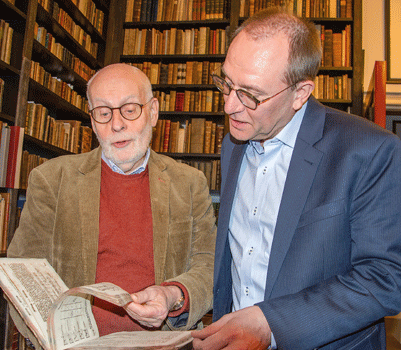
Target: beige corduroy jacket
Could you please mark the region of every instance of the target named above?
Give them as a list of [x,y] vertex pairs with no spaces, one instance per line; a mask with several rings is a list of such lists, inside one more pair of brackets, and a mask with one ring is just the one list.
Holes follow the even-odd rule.
[[[46,258],[69,287],[91,284],[95,282],[99,228],[99,208],[101,165],[101,147],[90,152],[77,155],[62,156],[48,161],[32,170],[29,178],[27,198],[20,220],[20,224],[8,249],[8,257],[25,257]],[[176,281],[182,284],[188,289],[190,304],[188,319],[180,322],[181,329],[190,329],[212,306],[213,266],[216,228],[211,199],[205,176],[199,170],[177,162],[170,158],[151,151],[148,165],[149,169],[153,231],[155,278],[156,284],[166,281]],[[175,329],[176,319],[168,319],[165,329]]]

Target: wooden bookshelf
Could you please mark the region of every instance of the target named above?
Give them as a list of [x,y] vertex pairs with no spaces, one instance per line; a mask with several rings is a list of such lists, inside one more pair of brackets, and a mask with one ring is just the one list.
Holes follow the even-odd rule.
[[[9,60],[0,59],[0,79],[4,80],[4,89],[2,100],[8,102],[1,104],[0,121],[14,127],[25,127],[29,100],[42,105],[48,110],[48,115],[60,121],[76,120],[85,127],[90,126],[90,119],[85,102],[87,81],[94,72],[105,65],[113,62],[113,54],[107,47],[109,33],[119,33],[108,24],[117,25],[113,17],[109,22],[109,15],[114,14],[118,4],[117,0],[95,0],[83,2],[68,0],[17,0],[12,4],[6,0],[0,0],[1,18],[13,29],[12,42],[8,50]],[[24,158],[28,158],[28,152],[32,157],[31,165],[43,158],[51,158],[73,152],[26,134],[23,143]],[[24,192],[26,185],[22,184],[20,189],[1,187],[0,192],[9,194],[10,204],[7,214],[9,219],[6,237],[8,246],[18,223],[18,199]],[[5,329],[10,320],[6,317],[6,303],[0,303],[0,342],[3,349],[9,349],[14,338],[6,337]],[[39,64],[48,77],[52,77],[52,86],[31,77],[32,62]],[[44,28],[51,36],[41,43],[36,36],[38,27]],[[58,84],[62,84],[62,92],[60,93]],[[84,8],[82,4],[90,4]],[[53,89],[55,84],[58,89]],[[53,50],[49,44],[53,44]],[[68,27],[65,23],[73,26]],[[3,257],[5,252],[1,251]]]
[[[160,119],[168,119],[171,124],[181,122],[181,127],[186,127],[193,118],[201,118],[222,125],[226,124],[222,103],[217,111],[197,110],[191,109],[183,111],[179,108],[174,110],[164,108],[165,96],[170,94],[169,99],[173,98],[182,91],[188,95],[193,92],[199,93],[209,89],[215,89],[209,80],[188,84],[185,79],[178,83],[170,81],[166,84],[162,71],[161,66],[176,64],[184,65],[187,75],[189,70],[187,62],[215,62],[221,64],[224,60],[225,52],[207,52],[191,47],[196,40],[196,35],[188,39],[184,54],[179,46],[174,53],[170,49],[171,41],[181,42],[177,37],[178,32],[185,36],[206,27],[209,33],[221,29],[225,30],[225,50],[227,49],[231,32],[250,15],[259,10],[262,3],[251,0],[240,0],[226,1],[223,5],[218,19],[212,15],[206,16],[208,9],[200,7],[203,13],[194,15],[199,9],[197,0],[178,0],[176,4],[177,8],[166,8],[166,2],[159,0],[127,0],[126,5],[123,28],[124,44],[120,51],[119,61],[135,65],[146,73],[152,82],[155,94],[161,104]],[[317,88],[315,92],[317,98],[324,104],[361,115],[362,107],[362,71],[363,67],[361,41],[361,0],[349,0],[342,2],[343,6],[336,8],[336,1],[304,1],[294,0],[288,2],[288,9],[313,21],[322,34],[322,46],[325,50],[324,57],[316,82]],[[187,149],[183,152],[172,152],[164,147],[164,153],[178,159],[188,161],[199,158],[200,152],[195,155]],[[282,5],[284,1],[271,0],[264,5]],[[160,152],[161,141],[157,141],[155,150]],[[218,1],[208,1],[206,7]],[[165,132],[171,132],[169,124]],[[171,144],[167,137],[166,143]],[[209,75],[213,69],[208,69]],[[226,126],[224,133],[228,131]],[[145,42],[144,37],[148,38]]]

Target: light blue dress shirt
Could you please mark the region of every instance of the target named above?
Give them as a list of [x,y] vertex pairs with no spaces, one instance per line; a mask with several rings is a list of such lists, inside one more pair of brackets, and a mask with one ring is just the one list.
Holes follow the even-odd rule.
[[262,144],[258,141],[249,141],[241,166],[229,227],[229,242],[232,255],[232,284],[233,301],[232,312],[253,305],[264,300],[266,280],[271,248],[281,199],[292,154],[296,139],[304,114],[307,104],[304,105],[274,139],[267,140]]
[[107,158],[106,157],[102,151],[102,158],[107,165],[115,172],[125,175],[139,174],[145,170],[150,156],[150,148],[148,148],[145,156],[144,160],[141,165],[140,165],[131,172],[129,174],[125,174],[116,164]]

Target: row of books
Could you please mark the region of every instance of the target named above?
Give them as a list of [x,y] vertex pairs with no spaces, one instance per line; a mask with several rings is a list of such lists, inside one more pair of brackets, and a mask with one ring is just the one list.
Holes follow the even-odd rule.
[[227,29],[212,29],[209,27],[201,27],[199,28],[184,29],[172,28],[161,31],[154,28],[150,29],[140,28],[126,28],[124,35],[123,55],[166,55],[221,54],[225,54],[227,46]]
[[97,8],[95,2],[91,0],[72,0],[73,3],[77,6],[80,11],[91,23],[97,30],[101,35],[103,32],[104,16],[104,12]]
[[[97,8],[95,4],[92,0],[71,0],[74,4],[80,11],[90,22],[96,29],[101,35],[103,31],[104,12]],[[52,0],[39,0],[38,2],[47,12],[52,13],[52,7],[55,8],[59,5]]]
[[224,99],[222,94],[217,90],[210,90],[192,91],[188,90],[182,91],[175,91],[173,90],[169,92],[159,91],[154,91],[154,96],[159,100],[159,112],[170,112],[174,111],[183,112],[219,112],[223,111],[224,105]]
[[141,0],[127,0],[126,15],[125,21],[128,22],[164,21],[195,21],[217,19],[223,19],[225,14],[225,0]]
[[58,6],[58,5],[55,1],[53,9],[53,17],[73,38],[88,52],[94,57],[96,58],[98,49],[98,43],[92,41],[90,34],[85,31],[81,26],[74,22],[74,21],[70,15]]
[[15,188],[19,188],[20,184],[20,175],[22,154],[22,150],[24,135],[24,128],[17,126],[10,126],[6,123],[0,121],[1,142],[0,145],[0,187]]
[[190,122],[187,120],[183,123],[178,121],[164,120],[159,119],[156,126],[153,130],[152,149],[157,152],[182,153],[195,153],[220,154],[221,150],[221,145],[224,134],[224,125],[220,125],[204,118],[192,118]]
[[344,30],[340,32],[335,32],[331,29],[327,29],[324,25],[315,25],[320,34],[322,47],[323,49],[322,66],[329,67],[351,67],[351,48],[352,44],[351,39],[351,25],[346,25]]
[[221,173],[220,164],[220,160],[210,160],[204,161],[192,160],[188,161],[184,160],[179,160],[180,162],[185,163],[203,172],[205,175],[209,189],[213,191],[220,191],[220,181]]
[[315,88],[312,94],[318,99],[331,99],[329,100],[338,99],[352,100],[352,89],[351,85],[353,80],[345,74],[341,76],[318,75],[315,79]]
[[27,189],[28,183],[28,178],[31,171],[33,169],[43,163],[48,159],[35,154],[32,154],[25,150],[24,150],[22,154],[21,167],[20,188],[21,189]]
[[5,62],[9,64],[10,64],[11,55],[12,41],[14,29],[11,27],[9,23],[2,19],[0,21],[0,59]]
[[220,74],[221,70],[221,62],[200,61],[189,61],[185,63],[173,63],[163,64],[162,62],[154,63],[150,62],[136,63],[129,63],[132,65],[143,71],[148,77],[152,84],[166,84],[170,85],[179,84],[189,84],[187,85],[196,84],[214,84],[210,73]]
[[42,66],[40,66],[39,62],[31,61],[31,66],[30,77],[45,87],[58,95],[76,107],[89,114],[89,109],[88,102],[86,97],[80,95],[74,90],[74,86],[65,82],[61,79],[57,77],[52,77],[50,73],[45,70]]
[[47,108],[40,104],[39,105],[29,100],[27,108],[27,113],[25,121],[25,133],[35,138],[65,150],[75,153],[83,153],[91,150],[92,142],[92,130],[90,127],[81,125],[81,122],[77,120],[59,120],[49,115]]
[[50,33],[44,27],[40,27],[37,23],[35,23],[34,32],[34,38],[55,56],[74,71],[86,81],[96,72],[92,69],[62,45],[56,41],[54,36]]
[[279,6],[284,7],[289,11],[301,17],[314,18],[352,18],[352,0],[240,0],[240,10],[239,17],[248,17],[261,10],[266,9],[272,6]]

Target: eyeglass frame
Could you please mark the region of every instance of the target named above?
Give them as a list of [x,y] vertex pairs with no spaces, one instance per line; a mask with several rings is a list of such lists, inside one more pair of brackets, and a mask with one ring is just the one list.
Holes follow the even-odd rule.
[[[89,110],[89,113],[95,122],[101,124],[106,124],[108,123],[112,120],[113,116],[113,111],[117,109],[120,111],[120,114],[125,120],[132,121],[139,119],[139,118],[142,114],[143,108],[145,106],[149,103],[155,98],[153,96],[149,101],[144,104],[137,103],[133,102],[126,103],[122,105],[119,107],[114,107],[114,108],[107,106],[99,106],[92,108],[94,109]],[[128,105],[130,104],[134,104],[140,106],[141,110],[139,114],[136,118],[132,119],[129,119],[124,116],[121,110],[124,106]],[[111,114],[110,119],[106,122],[100,122],[95,119],[92,113],[96,108],[107,108],[111,110]]]
[[[274,97],[275,97],[288,89],[296,85],[298,83],[297,82],[293,84],[286,87],[275,94],[268,97],[262,100],[257,99],[257,98],[247,91],[243,89],[236,89],[231,86],[225,79],[220,76],[216,74],[211,74],[212,79],[214,84],[220,92],[227,96],[233,91],[235,91],[237,96],[239,100],[245,107],[250,109],[252,110],[256,110],[258,106],[268,101]],[[254,101],[256,105],[255,108],[246,105],[242,100],[238,92],[242,93],[241,92],[248,96],[250,99]],[[229,91],[227,94],[222,91],[216,83],[215,78],[220,80],[222,83],[222,85],[227,85],[229,89]]]

